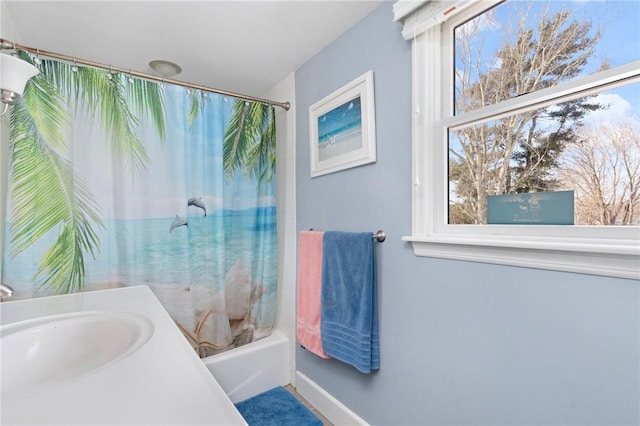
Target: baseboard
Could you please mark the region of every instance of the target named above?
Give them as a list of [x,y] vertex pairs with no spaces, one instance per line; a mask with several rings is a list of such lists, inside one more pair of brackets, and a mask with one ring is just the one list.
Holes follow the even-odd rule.
[[335,426],[353,426],[357,425],[366,426],[370,425],[312,380],[299,371],[296,371],[296,389],[298,393],[312,405]]

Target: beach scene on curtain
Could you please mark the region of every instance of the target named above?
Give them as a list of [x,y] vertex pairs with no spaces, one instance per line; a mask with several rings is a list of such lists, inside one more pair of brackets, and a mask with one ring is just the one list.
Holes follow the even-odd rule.
[[361,96],[354,98],[328,112],[318,117],[318,160],[323,161],[362,148],[363,144],[362,135],[362,123]]
[[[128,76],[82,67],[75,71],[69,66],[55,61],[42,61],[41,72],[25,93],[25,100],[12,110],[9,192],[4,239],[2,281],[14,288],[17,299],[148,284],[200,356],[208,356],[266,336],[271,332],[276,316],[276,264],[275,131],[273,107],[190,90],[177,86],[132,79]],[[50,111],[30,110],[28,106],[46,97],[56,102]],[[107,99],[95,99],[96,91]],[[54,118],[59,128],[48,125]],[[63,135],[62,144],[54,136]]]

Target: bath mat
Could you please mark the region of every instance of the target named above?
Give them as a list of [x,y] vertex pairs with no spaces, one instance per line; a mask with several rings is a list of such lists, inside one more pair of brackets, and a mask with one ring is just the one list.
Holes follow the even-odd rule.
[[317,417],[290,393],[285,388],[280,386],[235,404],[237,408],[249,426],[323,426],[322,421]]

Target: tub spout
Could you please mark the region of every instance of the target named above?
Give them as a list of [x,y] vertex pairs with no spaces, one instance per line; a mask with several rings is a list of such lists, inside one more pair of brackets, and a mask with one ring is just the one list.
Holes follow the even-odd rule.
[[9,286],[4,284],[0,284],[0,298],[9,297],[13,294],[14,290]]

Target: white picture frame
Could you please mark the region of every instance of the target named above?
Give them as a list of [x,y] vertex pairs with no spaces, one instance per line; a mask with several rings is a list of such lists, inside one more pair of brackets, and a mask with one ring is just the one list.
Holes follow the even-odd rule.
[[310,177],[315,177],[366,164],[376,162],[375,106],[374,97],[373,72],[370,70],[309,107],[310,143]]

